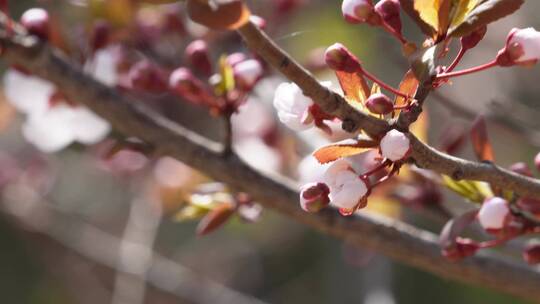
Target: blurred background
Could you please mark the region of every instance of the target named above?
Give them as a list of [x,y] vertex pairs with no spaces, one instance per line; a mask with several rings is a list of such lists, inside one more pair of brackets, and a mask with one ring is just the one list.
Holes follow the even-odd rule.
[[[25,115],[17,111],[4,96],[0,102],[0,303],[260,303],[355,303],[378,304],[407,303],[523,303],[494,291],[454,283],[396,263],[366,248],[358,248],[314,231],[250,202],[221,228],[204,236],[195,235],[200,219],[221,200],[241,201],[241,195],[231,194],[185,164],[147,152],[139,142],[123,139],[116,133],[93,145],[72,144],[56,153],[45,153],[35,147],[40,138],[24,136]],[[114,54],[117,79],[115,85],[144,100],[173,119],[215,140],[223,136],[222,125],[207,109],[149,89],[148,80],[139,86],[135,81],[138,62],[150,62],[163,71],[185,65],[184,50],[191,41],[201,38],[208,43],[213,65],[224,54],[242,53],[251,56],[234,33],[211,32],[186,20],[182,4],[151,5],[132,0],[105,0],[39,1],[9,1],[10,15],[15,19],[32,6],[46,8],[50,14],[52,31],[49,40],[82,65],[92,59],[99,36],[96,24],[108,24],[108,49]],[[436,147],[467,132],[476,115],[485,114],[498,163],[506,167],[520,160],[531,165],[540,145],[539,69],[535,68],[498,69],[457,79],[427,101],[428,119],[420,129]],[[322,65],[322,50],[336,42],[344,43],[363,61],[365,68],[396,87],[407,68],[399,43],[379,29],[349,25],[342,20],[339,0],[285,1],[253,0],[248,2],[254,13],[265,18],[269,34],[296,58],[308,66],[322,80],[336,80]],[[284,79],[268,70],[250,93],[248,101],[233,118],[234,142],[239,154],[252,165],[263,171],[275,171],[300,179],[305,173],[297,167],[303,157],[322,144],[344,135],[338,132],[333,139],[312,131],[297,136],[277,125],[271,104],[275,88]],[[408,189],[382,189],[377,207],[361,212],[378,212],[438,233],[445,222],[423,210],[430,200],[440,200],[447,209],[460,210],[468,208],[462,199],[440,188],[429,193],[408,190],[426,190],[411,182]],[[528,1],[518,13],[490,26],[486,38],[465,57],[460,67],[471,67],[491,60],[504,45],[507,34],[512,27],[540,27],[537,16],[540,2]],[[421,34],[402,13],[405,36],[421,43]],[[40,90],[38,86],[32,88],[4,80],[4,91],[18,92]],[[469,145],[465,144],[457,155],[473,159]],[[523,244],[524,240],[518,240],[508,246]],[[3,74],[11,67],[2,65]]]

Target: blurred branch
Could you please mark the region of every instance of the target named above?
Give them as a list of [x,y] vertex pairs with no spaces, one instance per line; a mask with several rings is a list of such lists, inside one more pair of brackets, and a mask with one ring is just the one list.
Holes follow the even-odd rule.
[[[179,299],[192,303],[264,304],[264,302],[230,289],[207,279],[173,261],[166,258],[151,250],[147,252],[143,273],[127,265],[129,261],[133,261],[133,255],[125,259],[118,254],[124,252],[135,255],[141,253],[134,250],[125,251],[125,241],[94,226],[84,222],[45,202],[24,202],[25,208],[9,206],[9,202],[3,202],[4,212],[22,224],[27,233],[42,236],[39,243],[46,243],[47,247],[55,247],[55,242],[85,258],[109,269],[118,271],[122,274],[139,280],[153,288],[149,290],[148,300],[143,303],[162,303],[154,300],[158,297],[171,299],[165,303],[178,303]],[[133,303],[130,298],[121,299],[126,303]],[[143,218],[149,215],[145,213]],[[10,202],[16,204],[21,202]]]
[[[307,214],[298,207],[298,193],[294,184],[282,177],[266,176],[249,167],[234,154],[222,155],[222,145],[210,141],[153,111],[141,101],[125,96],[118,91],[105,86],[83,73],[79,67],[71,62],[56,50],[40,43],[17,28],[15,36],[1,35],[0,40],[4,51],[3,57],[8,63],[18,65],[39,76],[53,81],[68,98],[79,101],[109,121],[115,129],[127,136],[135,136],[155,146],[158,150],[188,164],[213,178],[250,194],[264,206],[335,237],[349,241],[358,246],[371,248],[408,265],[419,268],[443,277],[490,288],[533,300],[540,300],[540,273],[523,264],[487,253],[477,255],[459,263],[451,263],[441,256],[437,238],[434,234],[417,229],[404,223],[364,213],[351,217],[341,217],[333,208],[317,214]],[[263,57],[294,81],[325,110],[341,117],[349,130],[361,128],[374,135],[381,134],[390,127],[387,123],[356,111],[345,102],[343,98],[320,85],[311,75],[280,49],[252,23],[239,30],[251,47],[259,51]],[[505,188],[511,188],[525,195],[540,198],[540,182],[501,169],[493,165],[463,160],[443,154],[427,146],[411,135],[413,150],[412,156],[419,165],[459,178],[467,178],[483,180]]]

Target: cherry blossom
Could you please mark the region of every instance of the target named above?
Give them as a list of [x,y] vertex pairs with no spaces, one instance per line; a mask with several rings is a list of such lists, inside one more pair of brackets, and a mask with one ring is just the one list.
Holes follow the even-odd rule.
[[345,19],[349,22],[353,23],[357,23],[366,22],[367,20],[373,13],[374,8],[371,0],[344,0],[342,3],[342,13]]
[[534,62],[540,59],[540,33],[530,26],[529,28],[521,29],[514,28],[509,34],[507,40],[505,50],[504,48],[503,53],[506,53],[509,58],[512,62],[517,64],[521,63]]
[[484,229],[489,230],[498,230],[503,228],[505,224],[507,218],[510,214],[510,211],[508,203],[505,199],[498,197],[493,197],[485,200],[478,214],[478,220],[480,224]]
[[395,129],[387,132],[380,142],[381,153],[383,157],[388,159],[392,161],[398,161],[403,159],[409,154],[410,150],[410,141],[408,137],[403,133]]
[[366,182],[362,179],[359,176],[352,168],[350,162],[344,159],[341,159],[334,162],[326,171],[324,177],[324,183],[327,184],[330,190],[329,196],[331,204],[343,209],[349,210],[353,210],[369,192],[369,188]]

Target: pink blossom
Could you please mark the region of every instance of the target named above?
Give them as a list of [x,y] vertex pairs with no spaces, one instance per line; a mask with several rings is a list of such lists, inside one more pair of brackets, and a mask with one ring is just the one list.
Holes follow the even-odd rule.
[[506,65],[534,62],[540,59],[540,33],[530,26],[529,28],[521,29],[514,28],[509,34],[507,40],[505,49],[504,49],[499,53],[507,56],[503,56],[499,55],[498,59],[503,58],[507,59],[508,63]]
[[342,3],[342,13],[344,17],[348,22],[355,23],[359,23],[366,22],[373,13],[374,8],[371,0],[344,0]]
[[239,87],[243,89],[251,89],[262,76],[264,72],[264,70],[261,64],[258,60],[252,59],[247,60],[243,61],[234,65],[233,68],[235,78],[238,83]]
[[478,220],[480,224],[484,229],[489,230],[498,230],[503,228],[505,224],[506,220],[510,213],[508,202],[504,199],[499,197],[493,197],[485,200],[478,214]]
[[332,204],[340,208],[350,210],[354,209],[369,192],[369,188],[365,181],[359,177],[359,176],[352,168],[350,164],[347,160],[341,159],[334,162],[327,170],[324,176],[324,183],[327,184],[330,190],[329,197]]

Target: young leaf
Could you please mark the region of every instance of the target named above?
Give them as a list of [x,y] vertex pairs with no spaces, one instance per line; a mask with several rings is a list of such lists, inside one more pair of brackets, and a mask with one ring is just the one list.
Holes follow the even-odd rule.
[[460,25],[464,21],[466,17],[482,0],[460,0],[457,4],[457,6],[454,13],[450,27],[454,28]]
[[[398,90],[403,93],[409,96],[414,96],[418,88],[419,84],[419,83],[412,70],[408,70],[401,81]],[[395,106],[402,106],[406,104],[407,102],[406,98],[405,98],[401,96],[396,96],[394,102]],[[399,111],[396,112],[399,113]]]
[[189,0],[187,2],[187,11],[190,18],[194,21],[212,29],[221,30],[234,30],[239,28],[247,23],[251,14],[246,5],[240,0]]
[[221,96],[225,95],[235,89],[235,85],[234,72],[232,66],[228,63],[227,59],[228,58],[224,55],[220,57],[219,63],[221,80],[217,86],[215,90],[216,90],[216,95]]
[[216,207],[203,217],[196,228],[196,232],[198,236],[206,235],[216,230],[228,221],[235,212],[234,204],[226,203],[222,203]]
[[466,16],[461,24],[457,25],[449,31],[449,36],[457,37],[461,37],[472,33],[475,29],[493,22],[513,13],[520,8],[524,1],[525,0],[486,0],[477,6]]
[[415,8],[415,0],[400,0],[400,4],[403,9],[419,27],[424,34],[430,37],[434,37],[437,32],[437,29],[424,21],[421,17],[419,13]]
[[443,249],[447,249],[453,247],[455,243],[456,238],[460,236],[463,231],[475,220],[478,212],[478,210],[472,210],[463,214],[448,221],[440,233],[439,242]]
[[360,139],[356,140],[352,139],[349,139],[322,147],[313,153],[313,156],[322,164],[328,163],[336,160],[342,158],[359,154],[367,151],[378,146],[378,143],[370,139]]
[[432,76],[436,74],[435,67],[435,58],[437,47],[436,45],[431,47],[422,49],[413,54],[410,59],[410,63],[411,69],[419,83],[424,83],[431,80]]
[[474,122],[470,132],[471,139],[475,153],[479,161],[494,161],[493,149],[490,142],[488,137],[486,123],[484,117],[481,115],[476,118]]
[[446,175],[442,175],[442,182],[445,186],[459,195],[475,203],[481,203],[488,197],[493,196],[493,194],[489,187],[486,183],[474,181],[466,180],[457,181]]
[[364,102],[370,95],[370,89],[366,81],[363,76],[357,73],[349,73],[340,71],[336,71],[336,75],[343,91],[345,95],[347,102],[352,106],[359,109],[364,109]]

